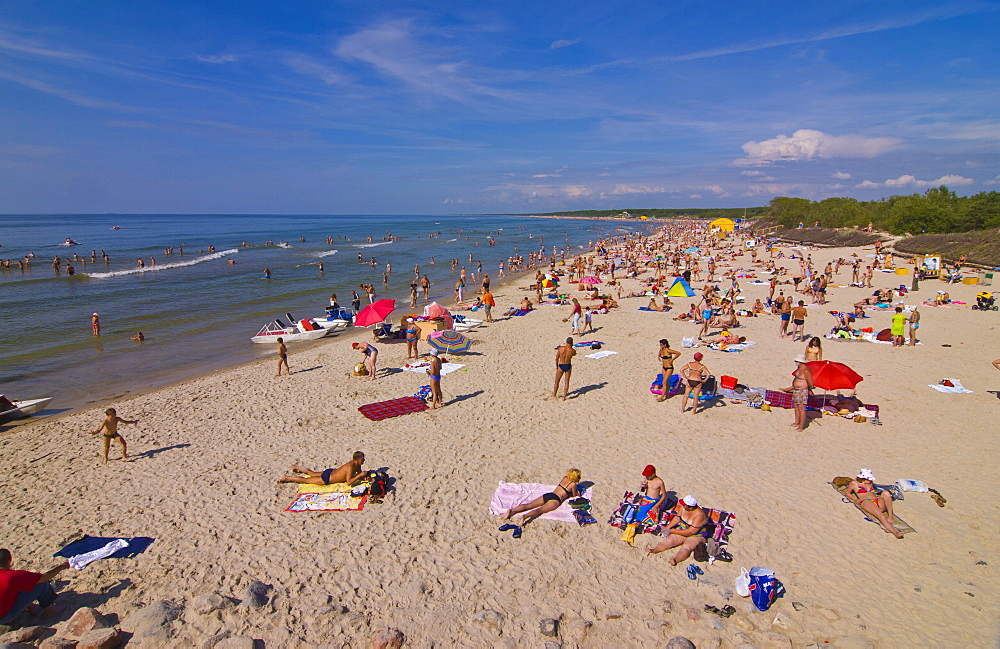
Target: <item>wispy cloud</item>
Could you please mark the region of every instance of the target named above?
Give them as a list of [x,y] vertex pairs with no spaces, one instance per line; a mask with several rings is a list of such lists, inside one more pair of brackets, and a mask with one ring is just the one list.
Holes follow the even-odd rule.
[[551,43],[549,47],[552,49],[559,49],[571,46],[578,43],[578,40],[568,40],[560,39],[562,40],[557,40]]
[[134,110],[133,108],[111,101],[91,97],[51,85],[42,81],[28,78],[6,71],[0,70],[0,78],[17,83],[43,93],[59,97],[74,104],[88,108],[99,109]]
[[851,174],[846,172],[842,172],[838,171],[831,175],[832,178],[838,180],[847,180],[852,178]]
[[199,61],[212,64],[219,64],[235,62],[240,60],[239,56],[231,54],[221,55],[223,54],[213,55],[199,55],[195,54],[194,58]]
[[965,186],[973,184],[975,180],[955,174],[945,175],[933,180],[919,180],[914,176],[909,174],[905,174],[897,178],[889,179],[882,182],[876,182],[869,180],[864,180],[856,185],[857,188],[865,189],[882,188],[880,187],[893,188],[904,188],[911,187],[920,188],[935,187],[943,185],[951,187]]

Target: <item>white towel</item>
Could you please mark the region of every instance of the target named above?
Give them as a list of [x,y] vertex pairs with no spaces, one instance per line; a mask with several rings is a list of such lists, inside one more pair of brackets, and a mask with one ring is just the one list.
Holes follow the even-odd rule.
[[585,355],[587,358],[600,359],[612,355],[618,354],[618,352],[612,351],[599,351],[592,354]]
[[81,570],[88,565],[93,562],[100,559],[106,558],[121,549],[129,546],[129,542],[124,539],[115,539],[104,546],[90,552],[74,556],[69,558],[68,562],[71,567],[77,570]]
[[952,382],[955,386],[947,386],[939,384],[931,384],[928,386],[942,393],[972,393],[973,391],[965,389],[959,380],[955,379],[946,379]]
[[[431,366],[429,362],[406,364],[402,368],[403,370],[422,374],[426,374],[426,369]],[[466,365],[448,362],[450,363],[442,363],[441,374],[442,376],[463,368]]]

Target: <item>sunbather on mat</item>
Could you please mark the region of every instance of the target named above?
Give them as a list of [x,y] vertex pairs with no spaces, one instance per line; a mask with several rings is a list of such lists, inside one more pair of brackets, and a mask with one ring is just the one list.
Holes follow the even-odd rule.
[[360,469],[365,461],[365,456],[363,452],[357,450],[353,455],[351,461],[335,469],[329,468],[321,472],[314,471],[295,466],[291,466],[291,472],[304,475],[292,475],[284,476],[277,482],[282,483],[289,483],[319,485],[328,485],[336,483],[346,483],[352,485],[363,479],[368,474]]
[[867,513],[875,517],[885,530],[892,534],[898,539],[904,538],[903,533],[893,526],[891,521],[893,514],[891,493],[887,490],[877,493],[873,482],[874,476],[870,469],[862,468],[855,479],[850,483],[844,493],[847,498]]
[[705,542],[709,531],[705,512],[699,507],[697,499],[692,495],[688,495],[679,501],[672,510],[675,514],[674,519],[668,523],[661,533],[662,542],[646,551],[653,555],[669,549],[679,547],[677,553],[669,560],[669,564],[673,566],[689,557],[697,546]]
[[515,514],[527,512],[521,519],[521,526],[523,527],[543,514],[553,511],[569,498],[579,496],[578,485],[582,477],[580,469],[571,468],[566,475],[551,492],[545,494],[528,503],[516,506],[506,512],[503,519],[508,520]]

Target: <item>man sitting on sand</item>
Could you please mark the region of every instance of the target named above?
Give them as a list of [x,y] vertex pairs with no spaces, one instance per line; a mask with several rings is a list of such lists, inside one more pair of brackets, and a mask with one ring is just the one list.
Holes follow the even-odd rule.
[[307,484],[324,486],[336,483],[346,483],[351,486],[362,480],[368,474],[360,469],[365,461],[365,456],[363,452],[357,451],[352,455],[352,460],[336,469],[329,468],[321,472],[313,471],[293,465],[290,470],[294,473],[304,474],[305,477],[298,475],[283,476],[278,482],[285,483]]
[[647,550],[651,554],[659,553],[679,546],[678,552],[669,560],[669,564],[673,566],[687,558],[699,544],[705,543],[709,531],[706,526],[708,521],[705,513],[698,505],[697,499],[692,495],[687,495],[677,503],[672,510],[674,517],[661,534],[662,539],[659,544]]

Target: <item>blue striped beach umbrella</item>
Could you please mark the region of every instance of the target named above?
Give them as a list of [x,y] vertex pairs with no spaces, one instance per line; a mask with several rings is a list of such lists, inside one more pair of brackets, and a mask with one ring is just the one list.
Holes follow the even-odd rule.
[[431,333],[428,339],[428,343],[433,347],[439,350],[454,353],[468,351],[471,345],[471,341],[465,336],[454,330],[443,330],[443,331]]

